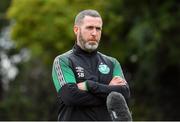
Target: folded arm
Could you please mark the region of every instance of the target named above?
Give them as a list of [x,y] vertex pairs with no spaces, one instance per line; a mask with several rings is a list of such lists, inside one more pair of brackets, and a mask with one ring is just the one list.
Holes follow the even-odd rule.
[[[102,98],[106,98],[108,94],[112,92],[112,91],[116,91],[117,92],[122,93],[122,94],[127,100],[130,96],[130,94],[129,87],[126,81],[120,77],[114,77],[108,85],[99,83],[100,82],[96,82],[89,80],[85,81],[84,83],[80,83],[78,84],[79,88],[79,89],[90,92],[91,93],[97,96]],[[86,86],[81,84],[86,84],[87,89],[84,87]]]
[[76,83],[76,80],[74,74],[72,70],[69,66],[68,61],[66,58],[59,58],[57,57],[54,62],[52,72],[53,82],[55,86],[56,90],[58,93],[59,98],[62,100],[65,105],[85,106],[95,106],[99,105],[103,103],[102,99],[98,98],[99,97],[95,96],[89,92],[83,91],[79,89]]
[[[130,91],[128,83],[127,83],[123,74],[123,72],[119,63],[114,57],[112,60],[114,66],[113,71],[113,77],[111,81],[109,81],[109,84],[102,84],[101,81],[96,81],[88,80],[83,83],[78,84],[78,87],[83,90],[85,90],[99,97],[107,99],[106,98],[107,96],[110,92],[115,91],[121,93],[122,93],[122,95],[126,98],[124,99],[129,99],[130,95]],[[86,90],[85,86],[88,88]],[[84,85],[80,85],[82,84],[86,84]]]

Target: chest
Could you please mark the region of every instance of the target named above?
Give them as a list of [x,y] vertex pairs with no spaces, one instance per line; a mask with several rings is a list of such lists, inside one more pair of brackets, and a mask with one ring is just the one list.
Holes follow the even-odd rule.
[[91,80],[95,82],[99,82],[105,84],[109,84],[110,80],[112,79],[113,69],[113,65],[110,60],[107,59],[97,55],[98,56],[90,57],[78,56],[74,56],[70,57],[70,59],[71,67],[74,73],[76,78],[76,82],[82,82],[86,80]]

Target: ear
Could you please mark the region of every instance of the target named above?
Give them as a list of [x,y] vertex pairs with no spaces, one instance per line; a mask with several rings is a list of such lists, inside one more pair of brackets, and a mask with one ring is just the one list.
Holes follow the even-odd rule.
[[78,26],[76,25],[75,24],[73,29],[75,34],[77,35],[77,34],[79,30]]

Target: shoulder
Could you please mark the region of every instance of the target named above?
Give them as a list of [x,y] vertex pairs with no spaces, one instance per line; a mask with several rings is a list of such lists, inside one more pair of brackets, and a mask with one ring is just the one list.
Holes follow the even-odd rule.
[[68,60],[68,59],[71,55],[73,51],[71,50],[68,51],[55,57],[54,62],[56,61],[63,60]]
[[111,56],[106,55],[100,52],[98,52],[98,56],[99,55],[105,59],[110,61],[114,63],[115,62],[117,62],[117,59]]

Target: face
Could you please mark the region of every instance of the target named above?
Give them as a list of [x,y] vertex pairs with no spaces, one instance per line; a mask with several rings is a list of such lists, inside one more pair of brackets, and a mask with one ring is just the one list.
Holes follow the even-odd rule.
[[91,52],[97,49],[100,41],[101,36],[102,24],[102,19],[99,17],[97,17],[85,16],[82,22],[83,23],[79,25],[75,25],[74,27],[74,31],[77,37],[77,45],[79,45],[82,49],[86,51]]

